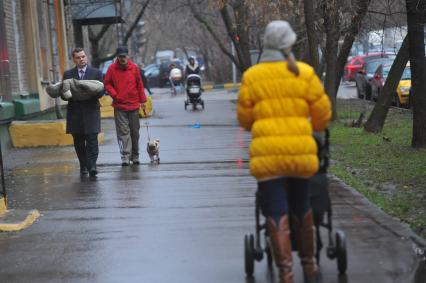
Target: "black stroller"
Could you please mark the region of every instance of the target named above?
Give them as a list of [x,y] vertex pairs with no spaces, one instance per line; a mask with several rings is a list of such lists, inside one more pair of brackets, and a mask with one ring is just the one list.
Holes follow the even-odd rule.
[[[316,254],[317,262],[320,263],[320,253],[323,246],[320,234],[320,227],[325,227],[328,231],[329,242],[327,248],[327,257],[331,259],[337,259],[337,270],[342,274],[346,272],[347,266],[346,237],[344,232],[340,230],[336,230],[333,238],[332,215],[332,209],[328,191],[327,176],[327,171],[329,163],[329,131],[326,129],[324,138],[316,132],[314,136],[318,146],[318,152],[320,163],[320,168],[316,175],[311,178],[310,187],[310,197],[316,230],[316,245],[317,249]],[[245,256],[245,271],[247,276],[252,276],[254,272],[254,261],[262,261],[265,252],[268,266],[272,270],[273,262],[272,249],[266,227],[266,223],[260,224],[260,207],[258,195],[256,193],[256,203],[255,207],[256,227],[255,235],[251,234],[245,236],[244,240]],[[297,250],[295,233],[290,233],[293,252]],[[261,240],[261,231],[264,230],[264,247],[262,247]],[[327,215],[327,221],[324,222],[325,212]],[[290,220],[290,230],[293,231],[292,224]]]
[[203,110],[205,107],[204,102],[201,98],[202,91],[201,84],[201,77],[196,74],[192,74],[187,77],[186,88],[187,94],[187,98],[184,103],[185,107],[185,111],[186,110],[188,105],[192,104],[193,111],[197,109],[197,105],[200,104]]

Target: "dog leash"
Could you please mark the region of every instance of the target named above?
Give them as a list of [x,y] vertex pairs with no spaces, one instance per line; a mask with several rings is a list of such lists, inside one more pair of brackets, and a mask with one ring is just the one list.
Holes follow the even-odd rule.
[[148,139],[148,143],[150,141],[150,137],[149,133],[148,122],[145,122],[146,127],[147,131]]

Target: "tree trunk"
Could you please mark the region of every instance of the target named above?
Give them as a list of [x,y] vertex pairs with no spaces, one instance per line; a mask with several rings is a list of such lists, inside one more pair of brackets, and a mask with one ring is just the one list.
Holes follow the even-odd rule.
[[[101,57],[99,51],[99,46],[100,42],[108,30],[111,24],[103,25],[103,26],[99,33],[96,36],[93,32],[89,27],[89,40],[91,44],[91,54],[92,60],[91,65],[98,68],[101,63],[107,60],[109,60],[115,57],[115,55],[111,55],[106,57]],[[128,40],[132,34],[138,23],[143,16],[146,9],[151,0],[147,0],[142,6],[136,18],[131,25],[124,38],[122,44],[126,45]]]
[[364,129],[368,132],[373,133],[377,133],[382,131],[386,118],[386,117],[400,79],[408,61],[409,56],[408,49],[408,37],[406,37],[403,42],[401,47],[392,65],[387,78],[385,82],[384,86],[370,115],[367,121],[364,126]]
[[426,76],[425,63],[424,36],[424,22],[425,20],[422,13],[426,8],[426,1],[408,0],[406,2],[409,50],[411,73],[411,83],[412,83],[410,96],[412,96],[413,114],[413,124],[412,147],[417,148],[426,148]]
[[309,52],[309,58],[308,63],[313,66],[317,75],[320,75],[319,59],[318,48],[318,43],[316,35],[315,24],[315,20],[314,1],[303,1],[304,5],[304,14],[305,18],[306,30],[308,40]]
[[[250,47],[249,34],[248,13],[248,9],[245,5],[243,1],[238,1],[238,3],[232,7],[226,4],[220,10],[221,15],[230,39],[234,44],[238,60],[237,67],[241,73],[248,69],[251,65]],[[232,8],[233,10],[235,22],[233,22],[232,18],[229,12],[229,8]]]
[[335,93],[337,94],[340,85],[341,79],[344,73],[344,67],[346,64],[354,41],[359,32],[361,25],[361,23],[368,11],[368,7],[371,1],[372,0],[358,0],[355,15],[353,16],[351,24],[344,38],[344,40],[339,52],[337,60],[337,75],[336,80]]
[[99,44],[101,40],[108,30],[111,25],[112,24],[106,24],[108,25],[103,25],[101,29],[97,35],[94,34],[93,30],[89,26],[89,40],[91,44],[91,52],[92,60],[91,65],[97,69],[102,62],[99,51]]
[[335,0],[327,0],[323,6],[324,18],[325,22],[324,23],[326,31],[326,44],[325,51],[326,75],[324,83],[325,90],[329,97],[332,103],[333,120],[337,120],[336,101],[336,94],[335,83],[337,79],[337,66],[336,55],[338,52],[339,28],[338,21],[338,8],[337,4]]

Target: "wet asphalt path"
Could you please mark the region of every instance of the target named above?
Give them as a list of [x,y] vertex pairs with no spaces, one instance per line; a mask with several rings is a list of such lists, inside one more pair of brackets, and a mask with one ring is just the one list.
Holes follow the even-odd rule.
[[[112,119],[102,120],[102,126],[107,140],[100,146],[99,173],[97,180],[79,177],[76,157],[72,147],[14,150],[5,158],[8,170],[9,208],[39,209],[43,216],[34,224],[22,232],[0,234],[0,282],[127,282],[171,282],[199,283],[276,282],[266,268],[266,260],[256,264],[255,279],[247,279],[244,274],[243,245],[244,234],[254,232],[254,194],[256,185],[247,168],[249,135],[240,129],[235,118],[235,94],[222,91],[204,94],[207,108],[203,111],[184,111],[183,96],[171,97],[158,89],[154,95],[155,116],[149,120],[150,137],[161,139],[161,165],[150,165],[144,149],[147,137],[145,128],[141,127],[141,166],[121,167]],[[335,211],[335,226],[344,230],[348,237],[349,270],[347,276],[337,276],[336,262],[322,256],[323,282],[426,282],[414,281],[414,277],[424,280],[424,274],[419,272],[419,258],[414,255],[411,241],[406,239],[406,229],[367,204],[361,197],[335,180],[330,185]],[[301,271],[295,254],[296,282],[301,282]],[[141,120],[143,127],[146,120]]]

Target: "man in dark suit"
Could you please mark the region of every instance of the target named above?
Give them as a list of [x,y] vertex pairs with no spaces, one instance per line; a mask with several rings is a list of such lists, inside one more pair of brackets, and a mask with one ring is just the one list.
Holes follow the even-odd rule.
[[[98,144],[98,134],[100,131],[100,104],[98,99],[103,95],[103,93],[98,97],[83,101],[73,101],[72,98],[68,101],[67,110],[67,123],[66,132],[73,136],[75,150],[80,164],[80,174],[85,175],[89,173],[92,178],[97,175],[96,163],[99,151]],[[87,64],[88,59],[83,48],[77,48],[72,51],[73,60],[76,66],[73,68],[64,72],[63,80],[72,78],[82,80],[94,80],[103,81],[103,76],[101,71],[92,67]]]

